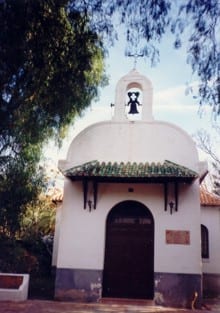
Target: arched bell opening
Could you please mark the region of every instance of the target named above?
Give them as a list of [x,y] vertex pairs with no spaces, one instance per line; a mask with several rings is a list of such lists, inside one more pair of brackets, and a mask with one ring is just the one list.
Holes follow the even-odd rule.
[[143,96],[142,89],[140,85],[136,83],[131,83],[133,84],[129,84],[127,88],[125,98],[126,96],[125,103],[125,113],[128,119],[131,120],[141,120],[142,118]]
[[107,217],[106,229],[105,257],[103,279],[103,297],[116,298],[143,299],[153,299],[154,293],[154,219],[149,209],[138,201],[124,201],[114,206]]
[[[149,121],[153,120],[152,111],[152,85],[149,79],[142,75],[137,72],[135,68],[119,80],[116,87],[115,102],[112,106],[114,106],[113,120],[119,121],[132,120],[130,121],[140,120],[145,121]],[[140,94],[135,95],[136,91]],[[134,113],[137,109],[138,113]],[[129,97],[128,93],[131,93]],[[138,102],[141,104],[140,106]]]

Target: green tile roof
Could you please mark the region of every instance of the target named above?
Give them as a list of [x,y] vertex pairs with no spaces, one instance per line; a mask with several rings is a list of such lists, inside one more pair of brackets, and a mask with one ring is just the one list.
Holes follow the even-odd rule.
[[172,162],[166,160],[163,164],[159,163],[147,163],[149,162],[143,163],[129,162],[125,163],[123,162],[119,163],[115,162],[100,162],[95,160],[95,161],[88,162],[78,166],[73,167],[67,170],[63,174],[67,177],[74,179],[79,179],[85,177],[91,178],[93,177],[111,179],[115,178],[122,179],[135,178],[139,179],[160,178],[180,178],[193,179],[198,177],[197,173],[185,167]]

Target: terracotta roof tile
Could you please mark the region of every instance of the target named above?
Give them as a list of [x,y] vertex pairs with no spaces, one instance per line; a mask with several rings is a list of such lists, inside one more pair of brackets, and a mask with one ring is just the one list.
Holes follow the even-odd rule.
[[200,201],[201,205],[206,206],[220,206],[220,197],[212,193],[211,193],[203,188],[201,188],[200,191]]
[[52,202],[57,203],[62,202],[63,200],[63,190],[59,188],[54,188],[53,191],[50,196],[52,201]]
[[63,173],[66,177],[102,177],[133,178],[163,178],[167,177],[190,178],[194,179],[194,178],[198,177],[197,173],[185,167],[172,162],[166,160],[163,164],[159,163],[147,163],[149,162],[143,163],[129,162],[125,163],[123,162],[119,163],[91,161],[78,166],[73,167],[69,169]]

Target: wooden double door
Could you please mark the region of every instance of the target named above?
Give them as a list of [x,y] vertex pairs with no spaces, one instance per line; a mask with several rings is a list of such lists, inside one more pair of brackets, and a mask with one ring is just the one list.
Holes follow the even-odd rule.
[[141,203],[134,201],[124,201],[115,206],[110,212],[107,219],[106,232],[106,237],[105,258],[103,280],[103,297],[139,299],[152,299],[154,291],[154,222],[151,212]]

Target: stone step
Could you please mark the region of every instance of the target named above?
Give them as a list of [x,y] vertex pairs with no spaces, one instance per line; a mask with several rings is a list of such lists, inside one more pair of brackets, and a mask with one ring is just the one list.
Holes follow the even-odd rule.
[[150,306],[154,306],[155,304],[153,299],[136,299],[118,298],[113,298],[107,297],[109,298],[101,298],[99,301],[99,303],[107,304],[111,304],[128,305],[133,305]]

